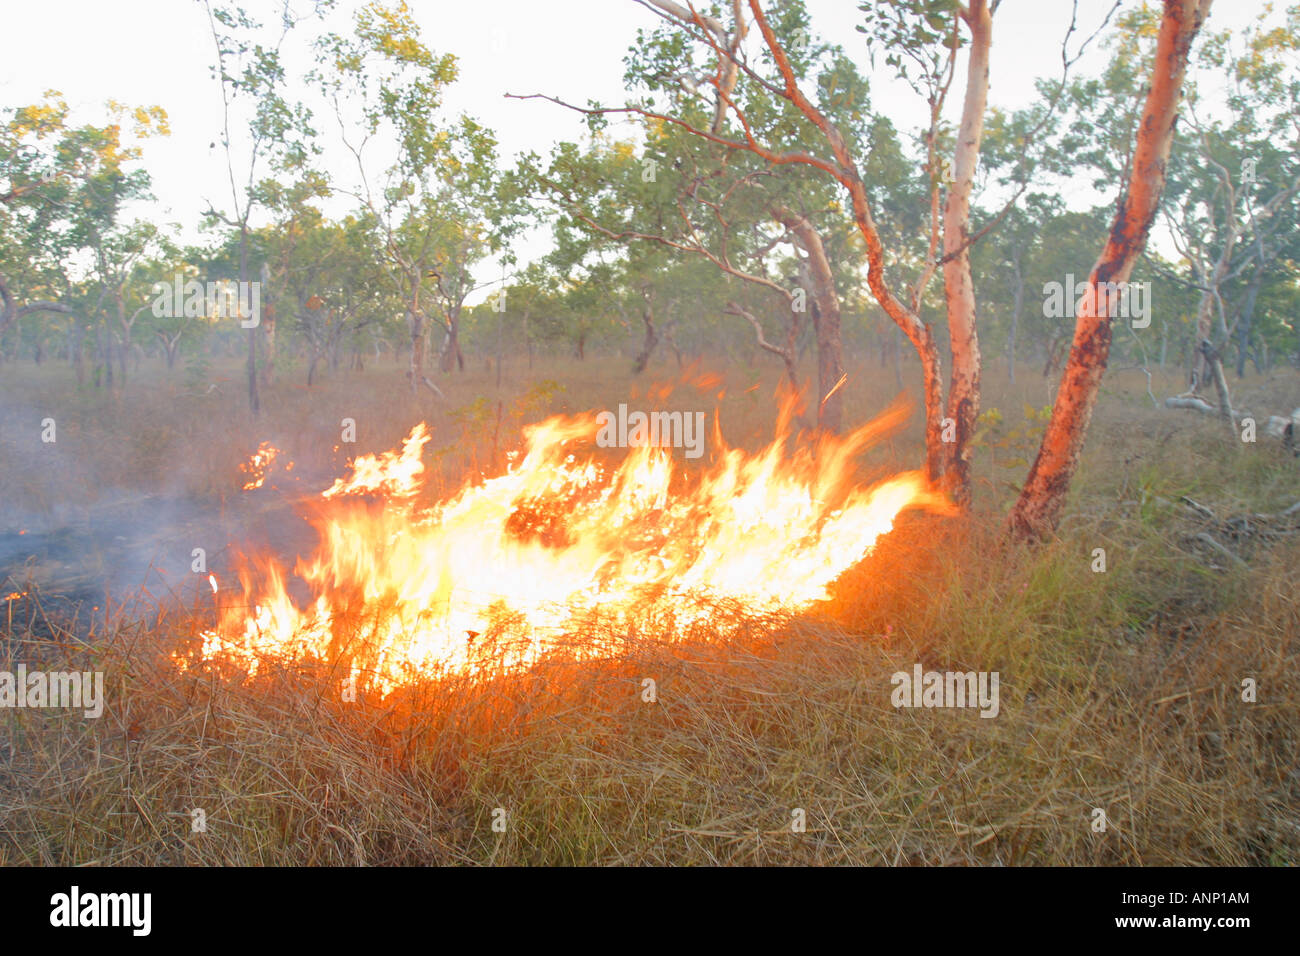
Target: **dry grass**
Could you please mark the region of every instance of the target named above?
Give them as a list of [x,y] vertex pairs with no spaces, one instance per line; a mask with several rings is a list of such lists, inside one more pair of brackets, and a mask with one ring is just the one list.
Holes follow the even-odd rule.
[[[1300,498],[1300,469],[1278,447],[1229,445],[1211,421],[1151,408],[1142,377],[1123,372],[1108,384],[1066,525],[1056,543],[1030,553],[1000,540],[999,517],[1021,470],[999,468],[981,452],[979,506],[970,520],[912,517],[839,582],[832,602],[794,620],[739,621],[726,643],[702,639],[669,646],[635,634],[615,661],[553,663],[478,683],[443,679],[386,701],[341,702],[330,675],[284,671],[244,685],[176,670],[166,655],[201,625],[179,610],[116,623],[86,646],[31,600],[0,626],[11,662],[105,670],[108,705],[99,721],[60,711],[9,710],[0,716],[0,862],[40,864],[372,864],[423,863],[1294,864],[1300,861],[1300,690],[1296,685],[1300,616],[1295,580],[1300,534],[1228,541],[1241,563],[1196,547],[1206,522],[1178,499],[1185,495],[1225,515],[1281,509]],[[4,389],[24,387],[29,407],[57,410],[61,450],[79,469],[33,477],[23,464],[2,469],[0,493],[28,508],[103,487],[176,487],[193,496],[231,493],[237,463],[260,438],[277,436],[321,474],[336,467],[337,420],[356,417],[363,451],[392,446],[418,414],[432,418],[445,482],[492,460],[497,400],[502,404],[502,430],[545,409],[607,407],[629,394],[620,375],[592,364],[509,374],[501,394],[486,370],[452,382],[449,406],[413,408],[374,387],[394,375],[388,367],[308,393],[283,386],[258,429],[245,423],[236,398],[171,394],[165,381],[134,386],[112,403],[65,396],[67,385],[6,367]],[[1002,711],[991,721],[970,710],[894,710],[889,676],[918,662],[935,670],[999,670]],[[721,406],[726,435],[751,446],[770,425],[770,375],[733,370]],[[985,403],[1018,420],[1021,406],[1047,401],[1042,379],[1024,372],[1016,390],[990,380]],[[869,457],[864,474],[909,465],[917,456],[915,429]],[[884,383],[850,392],[849,416],[860,420],[889,397]],[[1268,385],[1261,408],[1297,404],[1294,372]],[[533,380],[564,380],[566,390],[539,399]],[[206,810],[207,832],[191,833],[191,809]],[[791,833],[791,809],[806,810],[807,832]],[[1242,702],[1241,681],[1257,680],[1258,702]],[[1093,548],[1107,549],[1107,572],[1092,572]],[[1110,820],[1105,834],[1090,828],[1095,807]],[[643,701],[643,678],[657,681],[657,702]],[[506,811],[505,833],[492,830],[493,809]],[[170,464],[182,446],[190,455],[179,474]]]

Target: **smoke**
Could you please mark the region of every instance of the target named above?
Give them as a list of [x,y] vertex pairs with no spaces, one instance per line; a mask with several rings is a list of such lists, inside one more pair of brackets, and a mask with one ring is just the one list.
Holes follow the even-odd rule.
[[[166,606],[211,609],[210,573],[223,580],[232,573],[235,556],[230,542],[248,542],[287,554],[311,545],[312,530],[295,514],[290,497],[270,489],[242,495],[234,490],[226,500],[192,493],[198,437],[187,437],[167,448],[163,468],[132,468],[132,461],[113,461],[130,452],[91,432],[86,414],[77,418],[51,413],[32,401],[14,401],[11,387],[0,407],[0,595],[37,588],[43,607],[64,619],[80,635],[102,626],[110,609],[113,618],[146,618]],[[139,481],[106,481],[105,472],[129,476],[134,469]]]

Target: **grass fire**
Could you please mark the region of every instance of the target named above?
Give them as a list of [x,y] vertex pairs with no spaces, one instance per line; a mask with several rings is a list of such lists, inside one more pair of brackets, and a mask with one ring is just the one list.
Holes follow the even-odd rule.
[[[670,636],[684,633],[713,606],[727,604],[759,614],[797,611],[827,596],[827,587],[870,551],[905,508],[949,509],[946,500],[918,472],[904,473],[865,488],[854,486],[855,456],[903,417],[898,410],[841,437],[830,435],[789,455],[789,401],[775,440],[755,455],[722,446],[711,469],[684,476],[664,449],[645,443],[612,469],[581,453],[596,438],[597,416],[553,417],[526,429],[526,445],[504,473],[475,481],[445,501],[421,504],[422,450],[431,437],[424,423],[413,428],[400,451],[362,457],[314,503],[320,548],[294,569],[311,588],[310,602],[299,608],[286,589],[288,574],[273,558],[254,556],[240,574],[243,587],[217,628],[203,635],[202,660],[237,666],[253,676],[264,660],[340,662],[351,678],[387,692],[413,678],[442,672],[507,668],[535,662],[557,645],[581,646],[584,654],[616,653],[617,646],[582,639],[584,620],[600,619],[606,629],[652,619]],[[254,466],[265,459],[264,444],[254,456]]]

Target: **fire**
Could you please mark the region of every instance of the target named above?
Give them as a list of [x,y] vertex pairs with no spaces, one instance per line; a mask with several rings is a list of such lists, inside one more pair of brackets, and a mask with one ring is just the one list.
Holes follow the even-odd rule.
[[618,636],[640,625],[669,640],[722,605],[754,613],[798,611],[825,597],[834,579],[869,553],[905,508],[947,511],[949,506],[918,471],[900,474],[869,487],[853,486],[854,457],[903,420],[900,408],[842,438],[821,438],[814,447],[788,450],[788,415],[783,415],[776,440],[755,455],[722,446],[712,467],[687,474],[664,448],[634,447],[615,469],[576,453],[597,434],[596,416],[553,417],[525,430],[525,444],[503,473],[471,482],[445,501],[422,503],[422,451],[431,436],[423,423],[413,428],[400,450],[356,459],[349,473],[315,499],[319,548],[293,569],[312,595],[303,603],[290,595],[290,574],[272,557],[248,561],[240,573],[244,594],[203,637],[201,659],[254,674],[271,663],[324,662],[384,693],[424,675],[530,665],[560,648],[584,657],[616,652]]
[[401,453],[388,452],[377,456],[361,456],[352,465],[352,476],[349,480],[339,479],[321,495],[326,499],[357,493],[383,493],[393,498],[408,498],[418,493],[423,466],[420,459],[423,447],[431,437],[425,423],[420,423],[412,431],[404,443]]
[[249,476],[249,480],[243,485],[243,490],[253,490],[263,486],[269,469],[279,454],[279,450],[272,446],[270,442],[262,442],[249,460],[239,466],[239,470]]

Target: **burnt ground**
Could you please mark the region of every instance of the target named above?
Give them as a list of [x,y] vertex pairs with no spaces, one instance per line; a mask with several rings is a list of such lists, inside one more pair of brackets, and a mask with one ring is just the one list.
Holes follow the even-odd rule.
[[[142,617],[168,606],[203,607],[210,588],[208,573],[216,574],[223,587],[237,586],[233,572],[240,554],[273,552],[292,570],[295,556],[312,551],[317,536],[290,495],[258,490],[218,504],[157,494],[122,493],[83,508],[69,505],[56,514],[19,514],[0,508],[0,622],[27,616],[39,601],[40,609],[83,637],[104,623],[106,608],[113,616]],[[206,573],[192,571],[194,548],[206,550]],[[23,596],[5,600],[17,591]]]

